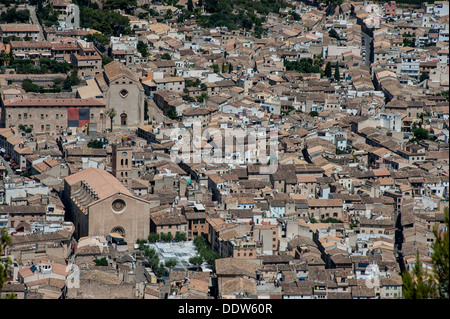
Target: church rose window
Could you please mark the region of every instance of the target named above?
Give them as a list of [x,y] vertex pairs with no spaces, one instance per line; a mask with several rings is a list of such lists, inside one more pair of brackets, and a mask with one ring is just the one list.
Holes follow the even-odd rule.
[[119,213],[123,212],[124,208],[125,210],[126,205],[125,201],[124,201],[121,199],[115,199],[112,204],[112,210],[113,208],[114,212]]

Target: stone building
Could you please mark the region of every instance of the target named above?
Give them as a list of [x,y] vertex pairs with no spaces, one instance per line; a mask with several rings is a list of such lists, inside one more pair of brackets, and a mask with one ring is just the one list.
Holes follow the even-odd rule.
[[140,238],[146,238],[150,231],[150,213],[151,203],[147,201],[135,196],[111,174],[107,171],[95,168],[89,168],[71,175],[65,178],[64,185],[63,198],[67,208],[67,214],[66,218],[72,221],[75,226],[75,238],[90,236],[105,235],[111,233],[119,233],[129,245],[133,245]]
[[113,144],[112,147],[112,158],[111,156],[112,173],[121,183],[128,186],[131,180],[132,166],[132,148],[129,146],[117,144]]
[[144,111],[145,95],[144,90],[136,74],[120,62],[114,61],[105,65],[103,73],[98,74],[95,78],[97,83],[105,98],[107,109],[114,108],[117,114],[113,119],[113,127],[125,127],[132,128],[141,125],[144,121]]
[[[54,135],[68,128],[77,128],[91,122],[96,123],[99,131],[106,129],[106,103],[101,99],[93,98],[89,99],[69,98],[55,98],[54,96],[47,98],[43,97],[35,98],[29,98],[17,90],[6,90],[1,97],[1,121],[0,126],[6,128],[20,124],[24,126],[32,129],[33,133],[45,133]],[[17,94],[5,94],[13,91]]]
[[0,36],[3,38],[15,36],[17,38],[24,39],[39,40],[39,28],[37,25],[31,24],[1,24],[0,27]]
[[123,127],[134,128],[144,123],[144,115],[145,93],[143,88],[136,74],[120,62],[114,61],[105,66],[103,73],[98,74],[95,78],[98,86],[103,93],[106,103],[107,109],[114,108],[117,114],[113,119],[113,127]]
[[102,59],[100,55],[97,51],[93,44],[88,42],[77,41],[78,52],[71,53],[71,63],[79,69],[79,73],[78,75],[84,78],[90,76],[94,76],[101,73],[102,67]]

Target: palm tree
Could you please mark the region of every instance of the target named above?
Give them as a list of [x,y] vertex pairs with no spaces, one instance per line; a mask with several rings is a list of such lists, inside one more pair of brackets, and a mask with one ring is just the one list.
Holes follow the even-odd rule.
[[113,119],[117,114],[114,108],[112,108],[107,111],[107,115],[110,119],[111,123],[111,133],[113,129]]

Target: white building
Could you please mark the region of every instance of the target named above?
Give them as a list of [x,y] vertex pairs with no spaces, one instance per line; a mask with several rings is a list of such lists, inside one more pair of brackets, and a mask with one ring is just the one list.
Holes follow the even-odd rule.
[[399,113],[381,113],[376,116],[378,117],[380,122],[380,126],[384,128],[387,128],[392,131],[397,132],[401,132],[402,120],[402,115]]
[[10,183],[4,183],[5,193],[5,198],[4,202],[9,205],[11,204],[11,200],[15,198],[25,198],[31,195],[50,195],[50,188],[34,181],[30,180],[31,181],[24,181],[20,184]]
[[406,54],[401,57],[402,61],[401,66],[401,74],[405,74],[410,76],[411,77],[418,77],[420,73],[420,57],[412,54]]

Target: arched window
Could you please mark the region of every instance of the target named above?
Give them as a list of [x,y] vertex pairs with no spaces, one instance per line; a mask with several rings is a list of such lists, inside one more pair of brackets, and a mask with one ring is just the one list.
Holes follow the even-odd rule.
[[126,113],[122,113],[120,117],[121,117],[121,124],[122,126],[126,126],[127,124],[127,115]]

